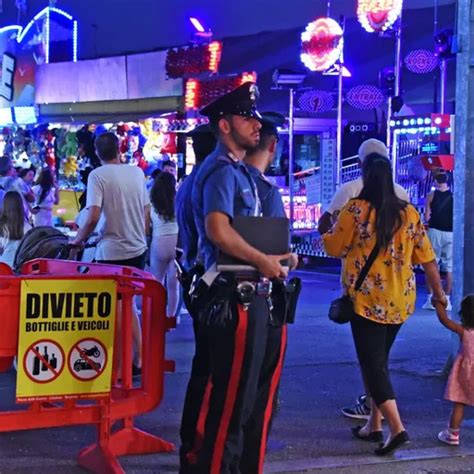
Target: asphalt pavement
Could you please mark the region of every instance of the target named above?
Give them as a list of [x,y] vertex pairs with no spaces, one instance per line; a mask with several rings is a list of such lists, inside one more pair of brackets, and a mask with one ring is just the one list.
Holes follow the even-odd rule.
[[[333,273],[298,272],[304,283],[296,323],[289,328],[288,350],[280,388],[280,410],[274,422],[269,442],[265,468],[266,473],[328,472],[333,473],[443,473],[474,472],[474,413],[472,409],[467,410],[459,447],[444,446],[437,441],[436,434],[447,425],[451,405],[442,399],[446,378],[443,369],[455,342],[449,332],[439,324],[434,312],[418,309],[403,327],[393,348],[391,365],[392,377],[402,416],[412,440],[408,447],[387,458],[373,456],[374,445],[351,438],[350,428],[358,423],[343,417],[339,409],[352,404],[363,388],[348,325],[339,327],[327,319],[328,303],[339,294],[339,277]],[[0,433],[0,474],[85,473],[76,463],[77,454],[84,447],[95,441],[95,428],[91,426]],[[156,410],[137,419],[137,426],[178,445],[178,436],[181,410],[193,349],[192,325],[188,315],[183,315],[177,329],[168,334],[166,351],[168,358],[176,360],[176,373],[166,375],[164,400]],[[173,473],[179,470],[176,453],[125,457],[120,462],[127,473]],[[14,409],[15,371],[0,374],[0,410]],[[417,305],[420,309],[427,296],[423,286],[419,285]]]

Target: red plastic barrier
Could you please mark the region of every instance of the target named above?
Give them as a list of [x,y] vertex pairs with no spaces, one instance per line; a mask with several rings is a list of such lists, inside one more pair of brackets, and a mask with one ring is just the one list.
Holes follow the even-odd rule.
[[153,275],[148,272],[132,267],[113,265],[108,264],[90,263],[64,260],[44,259],[35,259],[25,263],[22,267],[21,272],[22,275],[33,274],[39,274],[62,275],[69,274],[73,275],[77,274],[84,275],[114,275],[131,276],[146,279],[155,279]]
[[13,358],[17,354],[18,338],[19,309],[20,295],[20,280],[13,276],[9,277],[0,277],[0,328],[0,373],[9,370],[13,362]]
[[[26,279],[62,279],[93,280],[112,279],[116,281],[122,316],[121,335],[116,335],[115,352],[116,356],[113,367],[113,386],[110,396],[104,399],[91,400],[89,404],[72,400],[51,404],[38,401],[26,406],[26,409],[0,412],[0,432],[85,424],[95,424],[98,428],[98,441],[80,452],[78,461],[81,466],[98,473],[124,473],[116,457],[123,455],[166,452],[170,452],[175,448],[172,444],[134,427],[134,417],[152,410],[159,405],[163,396],[165,371],[174,371],[174,361],[165,360],[165,334],[175,323],[174,318],[165,318],[166,297],[164,288],[148,273],[142,272],[138,275],[123,275],[137,272],[124,267],[120,270],[108,268],[100,275],[100,269],[108,266],[93,264],[86,265],[92,269],[86,276],[72,272],[72,265],[78,267],[77,262],[67,262],[62,268],[62,274],[42,274],[33,264],[37,263],[44,272],[59,268],[54,261],[33,261],[25,266],[25,270],[37,273],[20,276],[0,276],[0,297],[2,329],[7,325],[10,329],[0,331],[0,361],[17,353],[19,307],[21,280]],[[142,377],[140,386],[132,386],[132,308],[134,295],[142,297]],[[112,425],[119,420],[123,420],[123,427],[112,433]],[[121,362],[121,373],[117,373],[117,361],[119,357]]]

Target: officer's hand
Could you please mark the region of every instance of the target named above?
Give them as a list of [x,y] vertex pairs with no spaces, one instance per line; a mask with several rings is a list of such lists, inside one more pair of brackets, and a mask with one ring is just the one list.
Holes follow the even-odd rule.
[[263,255],[257,266],[258,270],[263,276],[269,279],[276,278],[285,278],[288,276],[288,272],[282,266],[280,262],[286,260],[290,258],[290,253],[282,255]]

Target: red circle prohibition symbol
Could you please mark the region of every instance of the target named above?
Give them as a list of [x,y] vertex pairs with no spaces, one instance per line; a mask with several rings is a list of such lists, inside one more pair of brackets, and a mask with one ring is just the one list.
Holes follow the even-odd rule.
[[[29,346],[23,357],[23,369],[28,378],[35,383],[40,383],[42,384],[49,383],[57,379],[63,371],[65,364],[65,353],[61,346],[55,341],[48,339],[43,339],[37,341]],[[52,372],[53,376],[46,380],[37,379],[33,373],[35,371],[26,363],[31,352],[38,360],[38,367],[41,367],[41,372]],[[42,345],[48,347],[53,354],[52,349],[57,350],[61,357],[61,364],[59,368],[53,367],[48,354],[48,359],[46,359],[45,355],[40,353],[36,348]],[[42,368],[46,366],[46,370]]]
[[[88,337],[74,343],[68,354],[68,364],[70,372],[75,379],[85,382],[97,379],[104,371],[108,361],[107,351],[103,343],[96,338]],[[85,343],[95,344],[95,346],[88,348],[81,345]],[[85,371],[93,375],[81,376],[79,374]],[[101,362],[94,360],[94,358],[100,358]],[[78,355],[74,356],[74,351],[76,351]]]

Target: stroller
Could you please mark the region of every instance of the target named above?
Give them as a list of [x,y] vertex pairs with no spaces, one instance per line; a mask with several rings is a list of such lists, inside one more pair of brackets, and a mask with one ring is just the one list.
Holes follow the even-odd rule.
[[26,233],[20,243],[15,255],[13,266],[14,273],[20,273],[23,264],[33,259],[40,258],[46,258],[66,260],[70,257],[71,250],[76,247],[69,244],[68,237],[58,230],[52,227],[40,226],[31,229]]

